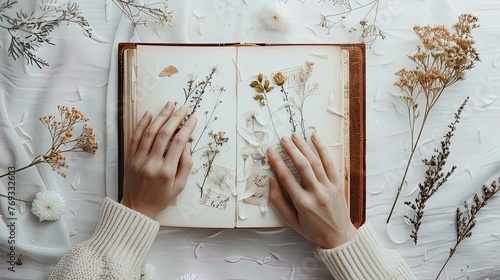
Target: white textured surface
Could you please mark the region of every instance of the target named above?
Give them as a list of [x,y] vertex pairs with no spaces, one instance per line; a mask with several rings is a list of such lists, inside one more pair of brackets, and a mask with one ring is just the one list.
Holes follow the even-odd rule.
[[[500,114],[497,96],[500,91],[500,4],[497,0],[471,1],[404,1],[393,0],[380,2],[378,23],[387,36],[386,40],[378,40],[367,53],[367,216],[383,241],[403,255],[419,279],[434,279],[455,240],[455,209],[461,202],[500,174],[498,121]],[[22,166],[29,162],[29,154],[21,142],[27,139],[23,132],[15,128],[25,113],[30,113],[22,129],[34,139],[34,152],[44,150],[49,141],[44,127],[38,122],[37,117],[55,113],[57,104],[75,106],[91,118],[91,123],[100,139],[100,149],[94,157],[69,157],[68,179],[63,179],[44,165],[17,174],[17,193],[30,201],[37,190],[58,190],[66,199],[67,208],[63,219],[53,223],[41,223],[28,211],[18,217],[17,244],[23,255],[23,264],[13,273],[7,270],[5,252],[0,257],[0,274],[2,279],[46,279],[56,262],[71,245],[89,238],[93,231],[102,199],[106,195],[116,199],[117,62],[116,47],[119,41],[168,42],[356,42],[359,34],[347,31],[358,19],[354,13],[347,21],[345,29],[333,28],[328,36],[319,26],[320,14],[329,10],[333,3],[319,3],[315,0],[289,0],[288,5],[296,20],[287,33],[266,29],[259,17],[264,0],[214,0],[170,1],[175,18],[171,26],[156,29],[141,27],[134,29],[115,7],[100,0],[81,0],[81,7],[84,14],[101,37],[98,42],[85,37],[79,27],[62,25],[53,32],[55,46],[43,46],[39,52],[52,66],[41,70],[25,66],[24,60],[14,61],[6,56],[6,50],[0,51],[0,167],[2,171],[11,165]],[[457,107],[468,94],[471,98],[454,138],[449,163],[457,165],[457,171],[446,185],[428,203],[417,247],[408,241],[398,244],[390,241],[385,232],[385,220],[408,155],[408,132],[405,112],[398,112],[389,93],[397,94],[394,72],[403,67],[413,66],[405,56],[413,50],[417,42],[411,27],[415,24],[443,24],[450,26],[463,11],[480,17],[481,27],[473,32],[482,61],[468,75],[468,79],[448,89],[432,113],[422,140],[423,144],[413,163],[409,177],[409,187],[421,181],[421,155],[427,155],[440,140]],[[328,271],[312,253],[315,247],[290,229],[268,230],[230,230],[162,228],[147,261],[155,265],[157,279],[175,279],[183,274],[194,273],[206,279],[330,279]],[[495,198],[480,212],[471,238],[464,241],[447,267],[444,279],[462,276],[461,269],[466,270],[471,279],[500,279],[500,213],[500,198]],[[406,240],[411,230],[403,221],[404,206],[399,203],[390,230],[395,241]],[[254,261],[245,259],[235,263],[225,261],[232,256],[241,256],[259,260],[271,256],[271,261],[261,265]],[[4,219],[0,227],[0,243],[5,247],[7,232]],[[0,29],[0,39],[4,47],[8,46],[8,34]],[[80,177],[78,186],[71,185],[76,175]],[[21,4],[28,8],[35,5],[29,0]],[[404,189],[403,201],[412,187]],[[6,208],[5,199],[0,199],[2,210]],[[0,192],[5,193],[4,180]]]

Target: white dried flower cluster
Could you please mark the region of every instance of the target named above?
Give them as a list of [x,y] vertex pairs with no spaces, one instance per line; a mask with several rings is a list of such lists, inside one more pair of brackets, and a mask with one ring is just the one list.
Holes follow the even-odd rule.
[[59,219],[64,212],[65,204],[64,198],[58,193],[53,191],[47,191],[43,192],[38,192],[35,198],[32,203],[32,213],[39,218],[40,223],[45,220],[48,221],[54,221]]
[[261,17],[262,21],[270,28],[284,32],[288,31],[290,27],[293,23],[293,16],[290,12],[285,3],[278,1],[274,1],[264,4],[266,5],[262,8]]

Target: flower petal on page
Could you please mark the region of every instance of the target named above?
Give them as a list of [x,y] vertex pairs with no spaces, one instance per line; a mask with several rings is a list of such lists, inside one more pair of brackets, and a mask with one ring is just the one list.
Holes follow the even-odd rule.
[[247,219],[247,217],[244,213],[242,209],[242,202],[238,202],[236,206],[236,209],[238,216],[239,219],[243,220]]
[[250,197],[254,194],[255,194],[256,190],[257,190],[255,186],[251,188],[245,192],[240,196],[239,194],[238,197],[238,201],[240,201]]
[[238,125],[237,126],[237,130],[238,134],[246,140],[249,145],[257,147],[258,146],[260,146],[261,142],[254,136],[251,133],[251,132],[244,128]]
[[260,212],[263,214],[267,213],[268,209],[268,203],[266,199],[262,199],[264,200],[261,200],[259,204]]

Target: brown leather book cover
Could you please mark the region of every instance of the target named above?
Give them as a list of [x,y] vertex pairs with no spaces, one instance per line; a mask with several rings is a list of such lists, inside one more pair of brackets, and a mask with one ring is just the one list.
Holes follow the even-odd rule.
[[[326,44],[329,45],[340,46],[342,50],[348,50],[348,90],[348,113],[346,116],[348,118],[349,144],[349,154],[348,173],[345,178],[346,186],[346,198],[349,202],[351,221],[356,227],[360,227],[365,221],[366,217],[366,203],[365,192],[366,188],[365,143],[366,139],[365,128],[366,65],[365,61],[366,55],[366,51],[365,44],[360,43],[358,44]],[[122,195],[124,159],[126,153],[124,148],[127,146],[125,134],[129,125],[126,118],[127,110],[127,100],[124,95],[126,84],[125,72],[126,70],[126,51],[136,49],[138,45],[165,46],[203,46],[216,47],[233,46],[250,47],[255,46],[256,48],[268,46],[290,46],[290,44],[246,44],[237,43],[215,44],[162,44],[140,43],[119,43],[118,57],[119,61],[118,65],[119,83],[118,87],[119,107],[118,114],[119,124],[118,128],[119,140],[119,168],[118,172],[119,180],[119,199]],[[293,46],[303,46],[305,49],[308,46],[317,46],[322,44],[293,44]]]

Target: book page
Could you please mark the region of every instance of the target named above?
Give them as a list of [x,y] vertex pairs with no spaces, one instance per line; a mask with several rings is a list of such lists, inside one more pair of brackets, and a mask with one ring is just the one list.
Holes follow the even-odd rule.
[[236,132],[235,128],[236,110],[235,65],[236,47],[169,46],[158,46],[138,45],[137,50],[137,89],[135,117],[139,120],[147,109],[156,116],[168,100],[177,102],[177,107],[184,104],[190,107],[189,111],[197,115],[198,123],[191,140],[191,151],[194,165],[186,186],[174,203],[156,217],[161,225],[196,227],[234,227],[235,213]]
[[[269,202],[269,177],[273,175],[265,153],[268,146],[273,145],[280,149],[278,144],[280,137],[297,132],[310,143],[310,134],[317,132],[329,148],[342,182],[337,182],[343,187],[346,174],[344,163],[346,145],[344,136],[346,120],[343,91],[341,85],[341,47],[324,45],[323,46],[286,46],[240,47],[238,51],[238,66],[239,70],[237,124],[238,137],[237,146],[237,187],[238,191],[237,208],[237,227],[264,227],[284,225]],[[294,176],[300,183],[300,178],[295,170]],[[293,169],[293,164],[288,160],[284,160]],[[285,159],[287,154],[282,152]]]

